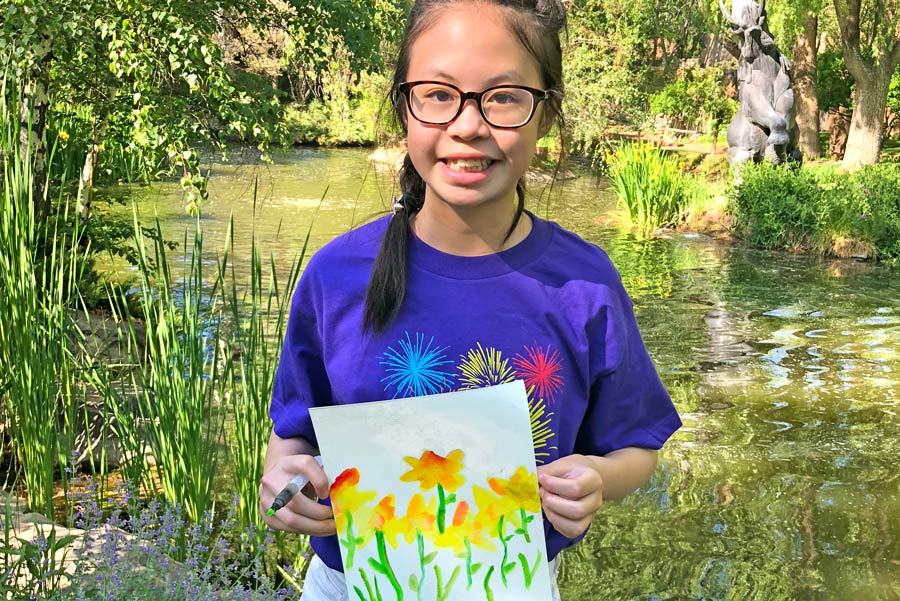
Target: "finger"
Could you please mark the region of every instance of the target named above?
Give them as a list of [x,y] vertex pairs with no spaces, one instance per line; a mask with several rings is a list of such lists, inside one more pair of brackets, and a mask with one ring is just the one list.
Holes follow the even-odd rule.
[[328,505],[324,505],[302,494],[296,494],[283,509],[287,509],[296,514],[320,521],[329,519],[333,519],[333,509]]
[[590,524],[591,519],[573,520],[564,516],[559,515],[553,512],[545,512],[547,518],[553,526],[559,533],[568,538],[576,538],[586,531]]
[[586,471],[573,477],[563,477],[547,474],[539,474],[538,478],[540,487],[554,494],[571,499],[579,499],[597,490],[602,486],[602,482],[598,477],[594,477]]
[[545,512],[550,512],[570,520],[577,520],[590,519],[602,504],[602,499],[599,495],[591,494],[576,500],[563,497],[546,491],[541,491],[541,504]]
[[330,485],[328,478],[323,469],[315,460],[312,455],[292,455],[284,458],[284,462],[279,464],[278,468],[292,474],[302,474],[307,477],[309,484],[319,499],[323,499],[329,497]]
[[582,462],[583,456],[577,455],[570,455],[556,460],[544,465],[538,466],[538,472],[560,477],[567,477],[574,471],[579,471],[584,469]]
[[266,518],[265,520],[268,525],[274,529],[303,534],[315,536],[329,536],[336,533],[335,523],[333,519],[321,520],[315,520],[305,516],[300,515],[283,508],[274,515]]

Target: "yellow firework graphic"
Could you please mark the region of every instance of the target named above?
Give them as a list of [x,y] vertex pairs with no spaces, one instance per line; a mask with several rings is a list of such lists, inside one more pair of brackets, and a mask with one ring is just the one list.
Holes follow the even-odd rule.
[[554,433],[550,426],[552,420],[553,412],[548,412],[546,405],[543,399],[538,399],[534,397],[535,386],[532,386],[528,391],[530,419],[531,428],[536,461],[537,465],[543,465],[546,458],[550,457],[548,450],[556,448],[548,446],[548,441],[553,437]]
[[486,349],[478,342],[476,348],[471,349],[462,357],[459,367],[461,374],[459,381],[461,389],[481,388],[514,381],[515,374],[507,359],[503,358],[500,351],[492,347]]

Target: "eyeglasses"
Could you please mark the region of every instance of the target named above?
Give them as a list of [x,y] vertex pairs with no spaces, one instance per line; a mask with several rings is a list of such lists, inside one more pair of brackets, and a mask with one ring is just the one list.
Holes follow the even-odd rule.
[[405,96],[410,113],[415,119],[426,124],[445,125],[454,121],[461,113],[466,100],[473,99],[476,103],[481,115],[489,125],[499,128],[517,128],[526,125],[533,117],[539,102],[550,97],[550,92],[524,86],[502,85],[490,87],[480,92],[464,92],[451,84],[434,81],[413,81],[399,84],[396,94]]

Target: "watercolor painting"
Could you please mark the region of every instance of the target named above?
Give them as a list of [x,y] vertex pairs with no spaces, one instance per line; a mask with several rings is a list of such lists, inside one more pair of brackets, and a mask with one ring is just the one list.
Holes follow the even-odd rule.
[[331,497],[350,599],[362,601],[426,600],[545,601],[551,596],[528,400],[524,382],[516,381],[491,387],[402,399],[311,409],[311,414],[325,468],[331,482]]

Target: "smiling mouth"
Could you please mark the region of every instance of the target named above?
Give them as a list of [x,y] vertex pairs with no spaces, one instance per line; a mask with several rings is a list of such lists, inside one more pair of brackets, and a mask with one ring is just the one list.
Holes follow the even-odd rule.
[[452,159],[443,161],[448,167],[450,170],[458,172],[480,172],[484,171],[494,164],[495,160],[485,159],[481,159],[477,160],[473,159]]

